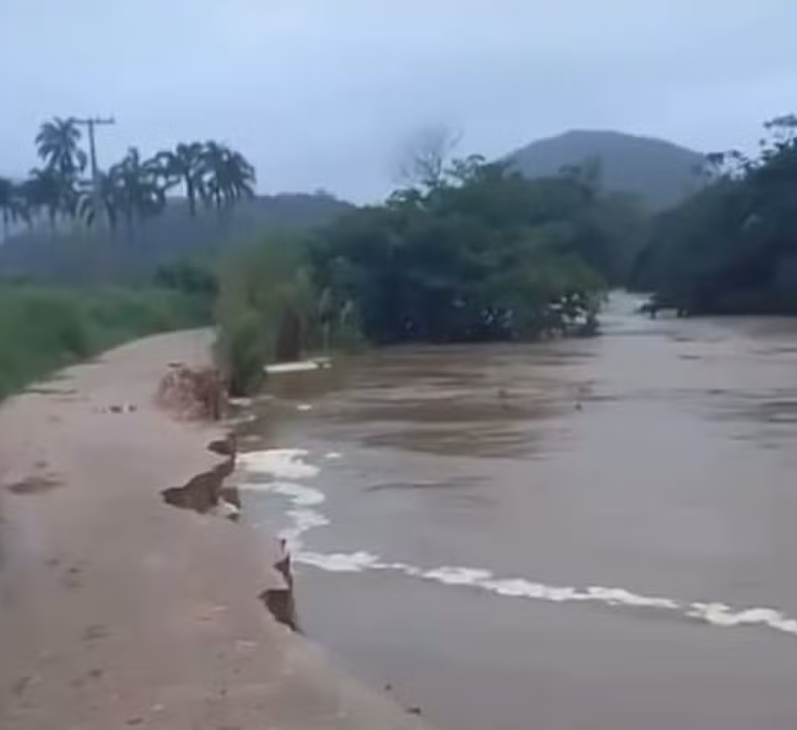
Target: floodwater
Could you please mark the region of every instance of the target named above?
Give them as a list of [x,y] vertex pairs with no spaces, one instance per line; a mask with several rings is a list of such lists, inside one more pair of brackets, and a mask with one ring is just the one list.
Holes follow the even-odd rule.
[[603,337],[532,345],[395,349],[369,354],[333,370],[274,380],[275,399],[253,431],[271,449],[243,456],[247,522],[284,532],[294,545],[300,625],[305,633],[325,646],[350,670],[444,730],[673,730],[795,730],[797,723],[797,321],[781,319],[650,320],[633,314],[634,299],[617,295],[607,310]]

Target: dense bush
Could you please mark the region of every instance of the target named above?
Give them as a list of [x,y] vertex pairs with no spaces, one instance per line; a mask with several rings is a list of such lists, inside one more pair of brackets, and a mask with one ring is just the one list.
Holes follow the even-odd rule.
[[412,188],[396,191],[384,204],[360,208],[307,238],[273,238],[228,257],[221,270],[217,314],[219,329],[218,357],[234,391],[242,394],[257,386],[264,362],[292,360],[306,354],[372,343],[484,341],[593,334],[604,289],[624,278],[644,235],[644,221],[632,200],[602,192],[598,166],[572,167],[553,177],[529,181],[501,164],[489,164],[473,156],[440,168],[436,176]]
[[776,313],[797,314],[797,117],[787,116],[766,124],[773,139],[763,143],[761,153],[752,160],[736,152],[708,155],[706,170],[710,183],[705,189],[676,208],[660,215],[654,223],[651,242],[639,259],[634,282],[638,288],[655,291],[655,300],[662,306],[673,307],[686,314],[719,313]]
[[642,229],[633,207],[601,192],[596,168],[573,168],[556,177],[528,180],[498,164],[485,164],[478,158],[455,161],[450,172],[423,188],[398,191],[384,205],[365,208],[343,217],[319,235],[311,253],[317,289],[331,292],[333,311],[354,313],[367,340],[378,343],[513,340],[592,331],[602,289],[624,275]]
[[0,398],[55,369],[78,361],[129,339],[157,332],[200,324],[192,303],[176,293],[159,290],[116,290],[86,291],[59,289],[27,284],[0,284]]
[[229,312],[219,324],[219,329],[216,345],[216,355],[222,369],[230,394],[235,397],[244,396],[254,392],[263,384],[265,377],[264,367],[268,358],[268,341],[261,317],[253,309],[244,309],[234,312]]
[[218,330],[217,358],[234,394],[243,395],[256,389],[260,383],[264,365],[268,362],[298,359],[303,353],[320,349],[321,335],[317,303],[319,299],[310,277],[306,254],[306,241],[301,237],[271,235],[256,244],[228,256],[221,267],[216,314]]

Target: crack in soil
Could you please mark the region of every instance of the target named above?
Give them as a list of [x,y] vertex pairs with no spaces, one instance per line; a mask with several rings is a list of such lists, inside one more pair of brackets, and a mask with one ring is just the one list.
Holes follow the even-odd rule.
[[[226,480],[233,472],[236,464],[237,446],[235,436],[231,434],[225,438],[214,440],[207,445],[208,450],[225,458],[220,463],[193,477],[182,487],[172,487],[162,490],[161,495],[166,504],[182,509],[189,509],[201,514],[216,513],[235,522],[239,520],[241,508],[240,494],[237,487],[224,484]],[[283,580],[283,586],[268,588],[257,596],[275,620],[296,632],[300,632],[297,616],[293,586],[294,582],[290,556],[285,540],[280,540],[280,556],[273,567]]]

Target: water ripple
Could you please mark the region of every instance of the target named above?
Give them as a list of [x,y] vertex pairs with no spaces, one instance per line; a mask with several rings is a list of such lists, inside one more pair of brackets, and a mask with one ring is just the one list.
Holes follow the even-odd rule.
[[241,488],[274,493],[287,498],[292,507],[285,513],[292,523],[280,535],[290,542],[295,562],[331,572],[391,571],[411,577],[451,586],[479,589],[499,596],[556,602],[590,602],[612,607],[630,607],[671,612],[718,627],[762,626],[797,637],[797,620],[776,609],[763,607],[735,608],[721,602],[688,602],[670,598],[644,595],[622,588],[598,586],[579,587],[550,585],[519,577],[503,578],[486,569],[461,566],[447,566],[424,568],[401,562],[391,562],[372,552],[360,551],[349,553],[322,553],[304,550],[303,537],[310,530],[331,524],[329,518],[316,508],[325,502],[325,495],[320,490],[287,480],[313,479],[321,469],[306,462],[308,451],[299,449],[270,449],[240,455],[239,464],[244,474],[252,479],[241,484]]

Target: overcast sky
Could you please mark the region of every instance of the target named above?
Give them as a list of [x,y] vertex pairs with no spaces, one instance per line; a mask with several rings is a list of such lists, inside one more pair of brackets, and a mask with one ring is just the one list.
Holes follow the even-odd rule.
[[463,132],[463,151],[499,155],[528,142],[572,128],[608,128],[663,137],[702,150],[755,145],[761,120],[797,109],[797,3],[792,0],[285,0],[0,0],[0,61],[3,104],[0,119],[0,174],[23,174],[36,163],[32,142],[38,123],[53,115],[115,114],[118,124],[99,138],[101,164],[119,156],[133,143],[147,154],[181,140],[218,138],[243,151],[258,168],[260,188],[266,192],[326,189],[360,201],[380,195],[389,187],[399,151],[415,131],[425,126],[446,124]]

